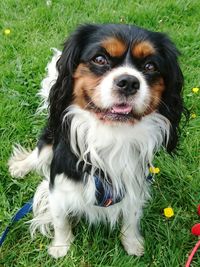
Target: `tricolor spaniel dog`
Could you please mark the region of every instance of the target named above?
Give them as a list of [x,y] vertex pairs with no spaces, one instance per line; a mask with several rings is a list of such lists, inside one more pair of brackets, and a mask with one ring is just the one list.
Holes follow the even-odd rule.
[[14,149],[9,165],[11,176],[22,177],[32,170],[38,170],[43,173],[44,179],[38,187],[34,197],[33,206],[34,217],[31,224],[32,234],[38,227],[43,234],[48,234],[52,226],[54,230],[54,237],[48,251],[54,258],[62,257],[66,254],[74,238],[72,231],[72,219],[85,216],[90,224],[102,221],[110,223],[111,227],[120,219],[122,224],[121,233],[121,241],[128,254],[139,256],[143,254],[143,239],[139,230],[139,224],[144,204],[149,196],[149,168],[152,164],[153,156],[158,149],[163,146],[169,153],[176,147],[178,136],[178,126],[183,108],[181,94],[183,83],[183,77],[177,59],[179,53],[174,45],[165,34],[150,31],[134,26],[124,25],[107,24],[103,25],[82,25],[66,41],[62,52],[56,50],[53,58],[47,67],[48,73],[42,84],[42,88],[39,94],[43,96],[43,108],[48,105],[48,117],[46,126],[39,140],[36,148],[31,152],[26,150],[19,146]]

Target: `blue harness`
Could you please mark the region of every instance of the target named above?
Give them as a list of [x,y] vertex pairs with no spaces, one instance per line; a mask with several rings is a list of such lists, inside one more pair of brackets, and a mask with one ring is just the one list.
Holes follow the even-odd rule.
[[124,195],[122,191],[117,195],[114,194],[112,184],[106,181],[103,182],[98,176],[94,176],[96,190],[95,194],[96,198],[96,201],[95,205],[97,206],[104,207],[108,207],[115,204],[119,202],[123,199]]
[[[112,184],[104,180],[104,181],[99,177],[98,176],[94,176],[96,190],[95,195],[96,197],[96,201],[95,205],[97,206],[104,207],[108,207],[115,204],[119,202],[124,198],[124,194],[125,190],[121,190],[117,195],[114,193]],[[154,175],[150,174],[146,177],[146,179],[150,184],[153,180],[153,176]]]

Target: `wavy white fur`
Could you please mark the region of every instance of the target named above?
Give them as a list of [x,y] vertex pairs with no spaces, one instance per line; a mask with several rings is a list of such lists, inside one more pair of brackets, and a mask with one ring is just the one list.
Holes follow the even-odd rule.
[[41,104],[38,109],[37,111],[40,113],[41,112],[46,112],[48,108],[49,103],[48,101],[49,93],[51,88],[55,82],[58,76],[58,72],[56,67],[56,63],[60,57],[62,52],[55,48],[52,49],[54,54],[51,60],[48,64],[46,68],[47,76],[42,80],[41,84],[41,88],[39,92],[38,91],[38,95],[41,99]]

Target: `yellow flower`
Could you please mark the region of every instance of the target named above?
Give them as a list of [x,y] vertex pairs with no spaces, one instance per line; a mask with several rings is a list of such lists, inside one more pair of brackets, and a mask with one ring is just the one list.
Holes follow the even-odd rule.
[[191,116],[192,119],[194,119],[198,116],[194,113],[192,113]]
[[174,216],[174,212],[172,208],[170,207],[168,207],[164,209],[164,213],[165,217],[170,218]]
[[7,28],[7,29],[4,30],[4,34],[7,35],[9,35],[11,32],[11,30]]
[[157,167],[150,167],[149,169],[150,173],[154,174],[158,174],[160,171],[161,170]]
[[193,88],[192,89],[193,94],[194,93],[198,93],[199,92],[199,88],[195,87]]

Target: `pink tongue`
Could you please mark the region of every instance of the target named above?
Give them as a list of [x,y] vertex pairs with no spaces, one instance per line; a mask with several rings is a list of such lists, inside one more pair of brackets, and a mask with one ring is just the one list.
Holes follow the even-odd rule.
[[121,105],[114,105],[111,110],[113,113],[123,114],[127,114],[131,112],[132,108],[133,107],[127,104],[123,104]]

